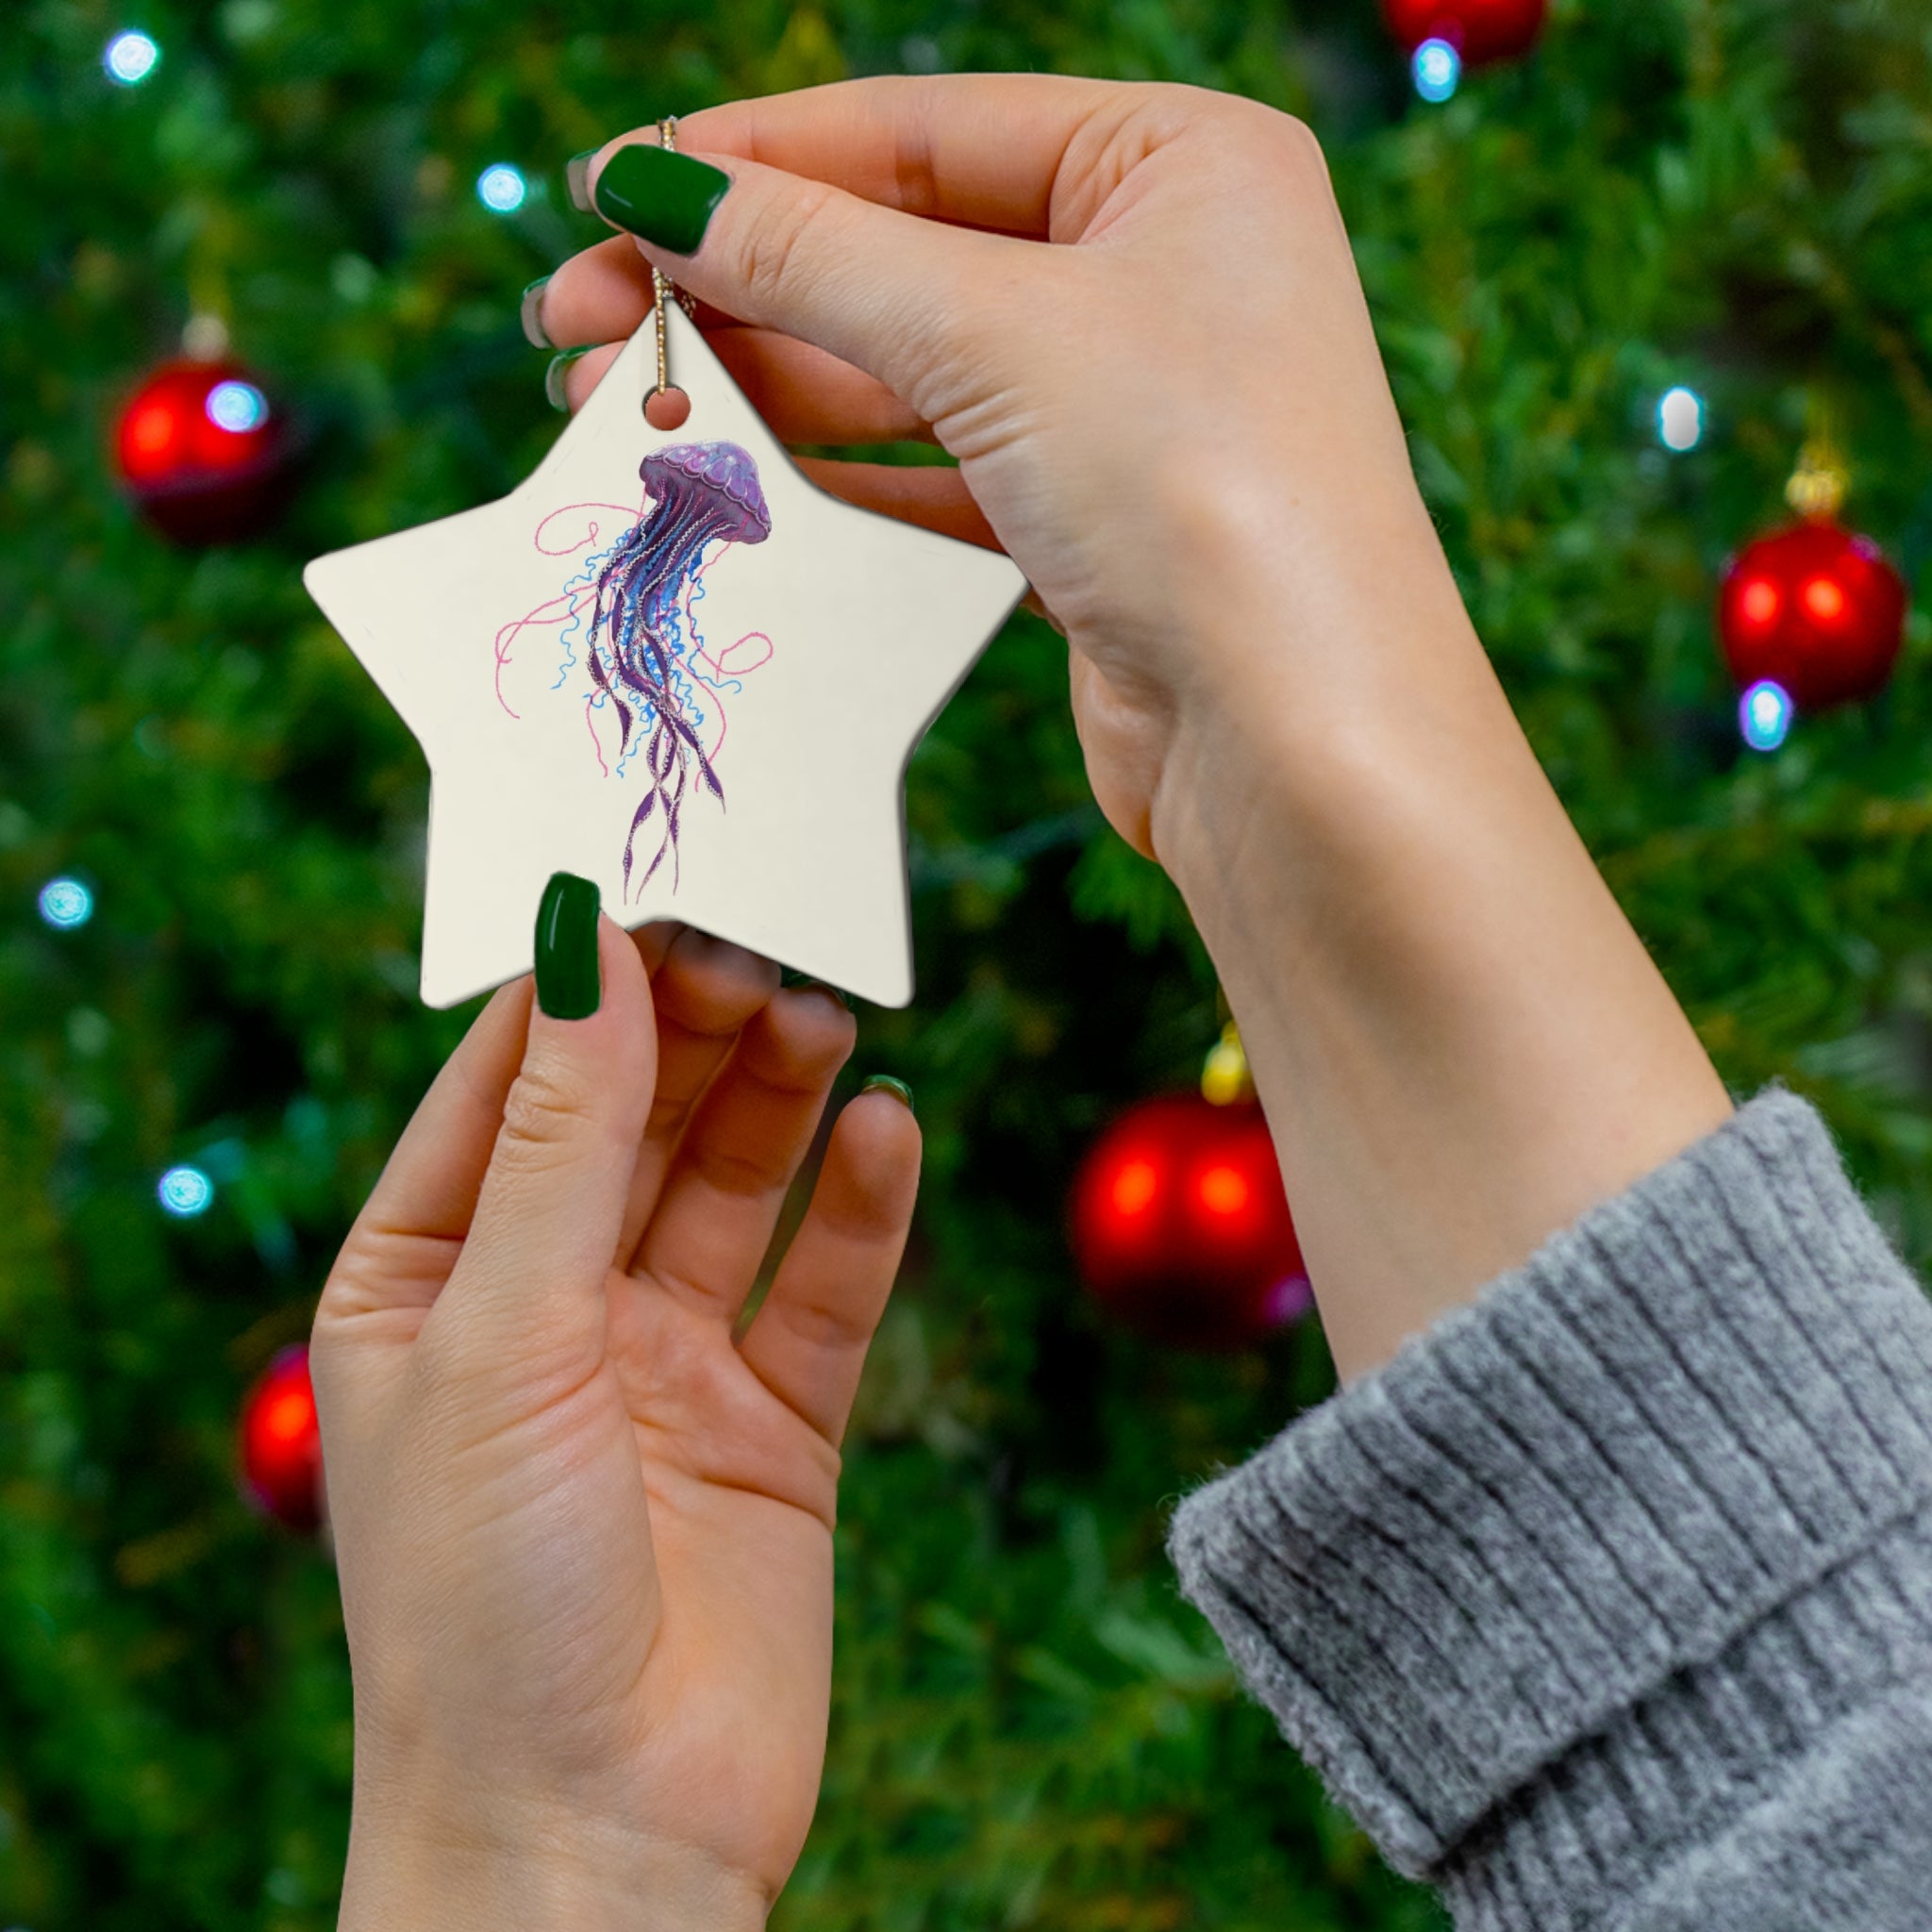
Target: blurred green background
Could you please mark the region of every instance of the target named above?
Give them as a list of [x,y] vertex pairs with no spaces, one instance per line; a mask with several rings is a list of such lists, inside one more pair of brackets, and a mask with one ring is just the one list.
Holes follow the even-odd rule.
[[[1846,514],[1916,577],[1932,533],[1932,25],[1900,0],[1641,0],[1559,5],[1539,53],[1424,105],[1368,0],[717,0],[231,1],[216,6],[14,0],[0,21],[0,1923],[38,1932],[315,1932],[331,1925],[347,1827],[351,1699],[333,1572],[323,1553],[251,1514],[234,1489],[236,1405],[275,1348],[304,1337],[329,1258],[407,1113],[469,1016],[415,1003],[426,773],[415,746],[298,586],[307,557],[484,501],[522,477],[558,431],[514,312],[522,285],[602,231],[562,194],[563,158],[665,112],[855,74],[1036,68],[1232,88],[1308,118],[1326,144],[1426,491],[1485,639],[1567,804],[1737,1091],[1780,1076],[1824,1107],[1882,1217],[1916,1262],[1932,1253],[1932,681],[1923,616],[1886,695],[1746,754],[1711,636],[1711,591],[1728,549],[1783,517],[1779,492],[1816,407],[1831,408],[1854,471]],[[922,1218],[849,1445],[831,1756],[816,1831],[776,1922],[790,1932],[1213,1927],[1294,1932],[1438,1925],[1434,1903],[1392,1879],[1247,1702],[1159,1552],[1166,1509],[1184,1488],[1249,1452],[1332,1385],[1313,1326],[1232,1358],[1166,1354],[1116,1331],[1079,1291],[1059,1229],[1067,1177],[1094,1131],[1132,1096],[1191,1082],[1218,1025],[1213,974],[1165,879],[1105,831],[1085,793],[1057,637],[1016,618],[919,751],[909,780],[920,994],[907,1012],[864,1011],[854,1070],[908,1078],[929,1138]],[[262,541],[185,553],[148,531],[115,491],[106,443],[116,408],[197,311],[224,317],[237,351],[306,421],[313,456],[294,506]],[[1681,381],[1708,400],[1705,443],[1672,457],[1657,441],[1657,397]],[[183,1159],[217,1175],[216,1205],[182,1223],[158,1210],[156,1177]],[[35,916],[37,891],[59,873],[92,884],[94,919],[63,934]],[[101,51],[125,26],[152,34],[162,60],[140,87],[110,85]],[[494,215],[474,185],[497,161],[529,176],[524,207]]]

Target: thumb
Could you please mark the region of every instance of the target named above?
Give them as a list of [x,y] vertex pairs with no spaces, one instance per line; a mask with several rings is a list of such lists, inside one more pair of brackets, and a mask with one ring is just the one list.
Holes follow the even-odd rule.
[[938,376],[955,372],[965,353],[987,339],[988,291],[1007,286],[1023,259],[1032,262],[1042,251],[1009,238],[942,224],[875,204],[833,186],[739,157],[667,151],[646,140],[607,150],[591,166],[589,196],[597,213],[636,237],[644,255],[685,291],[726,315],[810,342],[877,378],[930,422],[958,400],[934,392]]
[[502,1119],[463,1249],[431,1314],[494,1361],[514,1361],[524,1374],[590,1372],[603,1352],[606,1280],[613,1265],[633,1172],[655,1090],[657,1041],[648,975],[636,948],[613,921],[601,915],[596,885],[570,874],[557,874],[544,892],[537,924],[536,995],[520,1068],[504,1102]]

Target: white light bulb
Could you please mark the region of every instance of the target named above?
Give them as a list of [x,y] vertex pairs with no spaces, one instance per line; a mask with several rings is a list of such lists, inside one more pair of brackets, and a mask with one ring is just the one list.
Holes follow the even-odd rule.
[[1702,398],[1692,390],[1679,385],[1668,391],[1660,399],[1657,408],[1657,425],[1659,439],[1667,448],[1681,453],[1695,448],[1703,437],[1705,408]]
[[493,212],[506,214],[513,212],[524,204],[527,193],[527,185],[522,172],[508,163],[496,163],[485,169],[478,178],[475,188],[479,198]]
[[1461,58],[1454,45],[1441,38],[1430,38],[1417,47],[1412,58],[1412,75],[1417,92],[1424,100],[1433,103],[1445,102],[1454,95],[1458,86],[1462,68]]
[[1754,684],[1744,692],[1740,705],[1740,728],[1746,744],[1756,751],[1766,752],[1777,749],[1788,738],[1795,709],[1789,693],[1774,680],[1764,679]]
[[159,1204],[166,1212],[177,1218],[192,1218],[205,1211],[212,1203],[215,1191],[212,1181],[202,1170],[186,1164],[171,1168],[160,1178],[157,1190]]
[[143,32],[129,30],[118,34],[109,42],[103,55],[103,66],[109,77],[119,85],[132,87],[145,79],[154,70],[159,60],[159,50],[155,41]]
[[69,877],[58,877],[42,887],[38,898],[40,915],[47,924],[60,930],[74,929],[85,924],[93,913],[93,895],[82,881]]

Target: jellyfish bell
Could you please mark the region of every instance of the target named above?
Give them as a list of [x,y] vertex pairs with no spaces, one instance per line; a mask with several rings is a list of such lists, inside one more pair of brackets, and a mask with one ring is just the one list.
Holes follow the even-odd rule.
[[674,511],[689,504],[710,527],[705,541],[719,535],[732,541],[761,542],[770,534],[771,519],[753,458],[739,445],[727,441],[671,444],[647,454],[640,465],[640,476],[655,504]]

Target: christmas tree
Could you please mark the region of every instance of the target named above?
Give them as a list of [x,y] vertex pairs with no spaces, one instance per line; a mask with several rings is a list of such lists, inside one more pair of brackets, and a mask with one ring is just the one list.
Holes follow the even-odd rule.
[[[1736,1091],[1779,1077],[1821,1105],[1907,1257],[1932,1257],[1932,684],[1918,614],[1886,691],[1836,710],[1746,713],[1747,745],[1714,622],[1726,557],[1779,523],[1800,450],[1828,441],[1850,483],[1841,514],[1914,583],[1932,530],[1932,270],[1925,115],[1932,48],[1908,0],[1641,0],[1557,7],[1526,58],[1464,68],[1450,37],[1400,45],[1369,1],[827,0],[825,6],[228,0],[217,6],[37,0],[0,20],[0,1923],[40,1932],[319,1932],[331,1925],[347,1830],[351,1697],[333,1570],[318,1546],[253,1514],[236,1490],[236,1417],[244,1389],[308,1325],[326,1265],[404,1120],[472,1011],[428,1012],[415,999],[427,772],[411,740],[299,588],[306,558],[501,495],[557,433],[516,315],[521,287],[604,231],[563,195],[562,158],[664,113],[858,74],[1037,68],[1234,89],[1307,119],[1325,144],[1425,491],[1482,634],[1562,798]],[[1401,1932],[1441,1923],[1431,1899],[1390,1877],[1251,1704],[1160,1554],[1167,1505],[1327,1393],[1333,1375],[1312,1323],[1231,1357],[1184,1354],[1124,1333],[1080,1290],[1061,1228],[1080,1154],[1129,1100],[1192,1083],[1221,1024],[1213,973],[1169,883],[1105,829],[1085,789],[1057,637],[1017,617],[921,747],[908,782],[920,995],[906,1012],[865,1010],[852,1071],[907,1077],[928,1137],[922,1215],[847,1448],[831,1756],[815,1833],[775,1923],[795,1932],[1020,1927]],[[192,352],[233,358],[232,433],[286,423],[285,508],[263,533],[180,547],[119,486],[113,425],[186,335]]]

